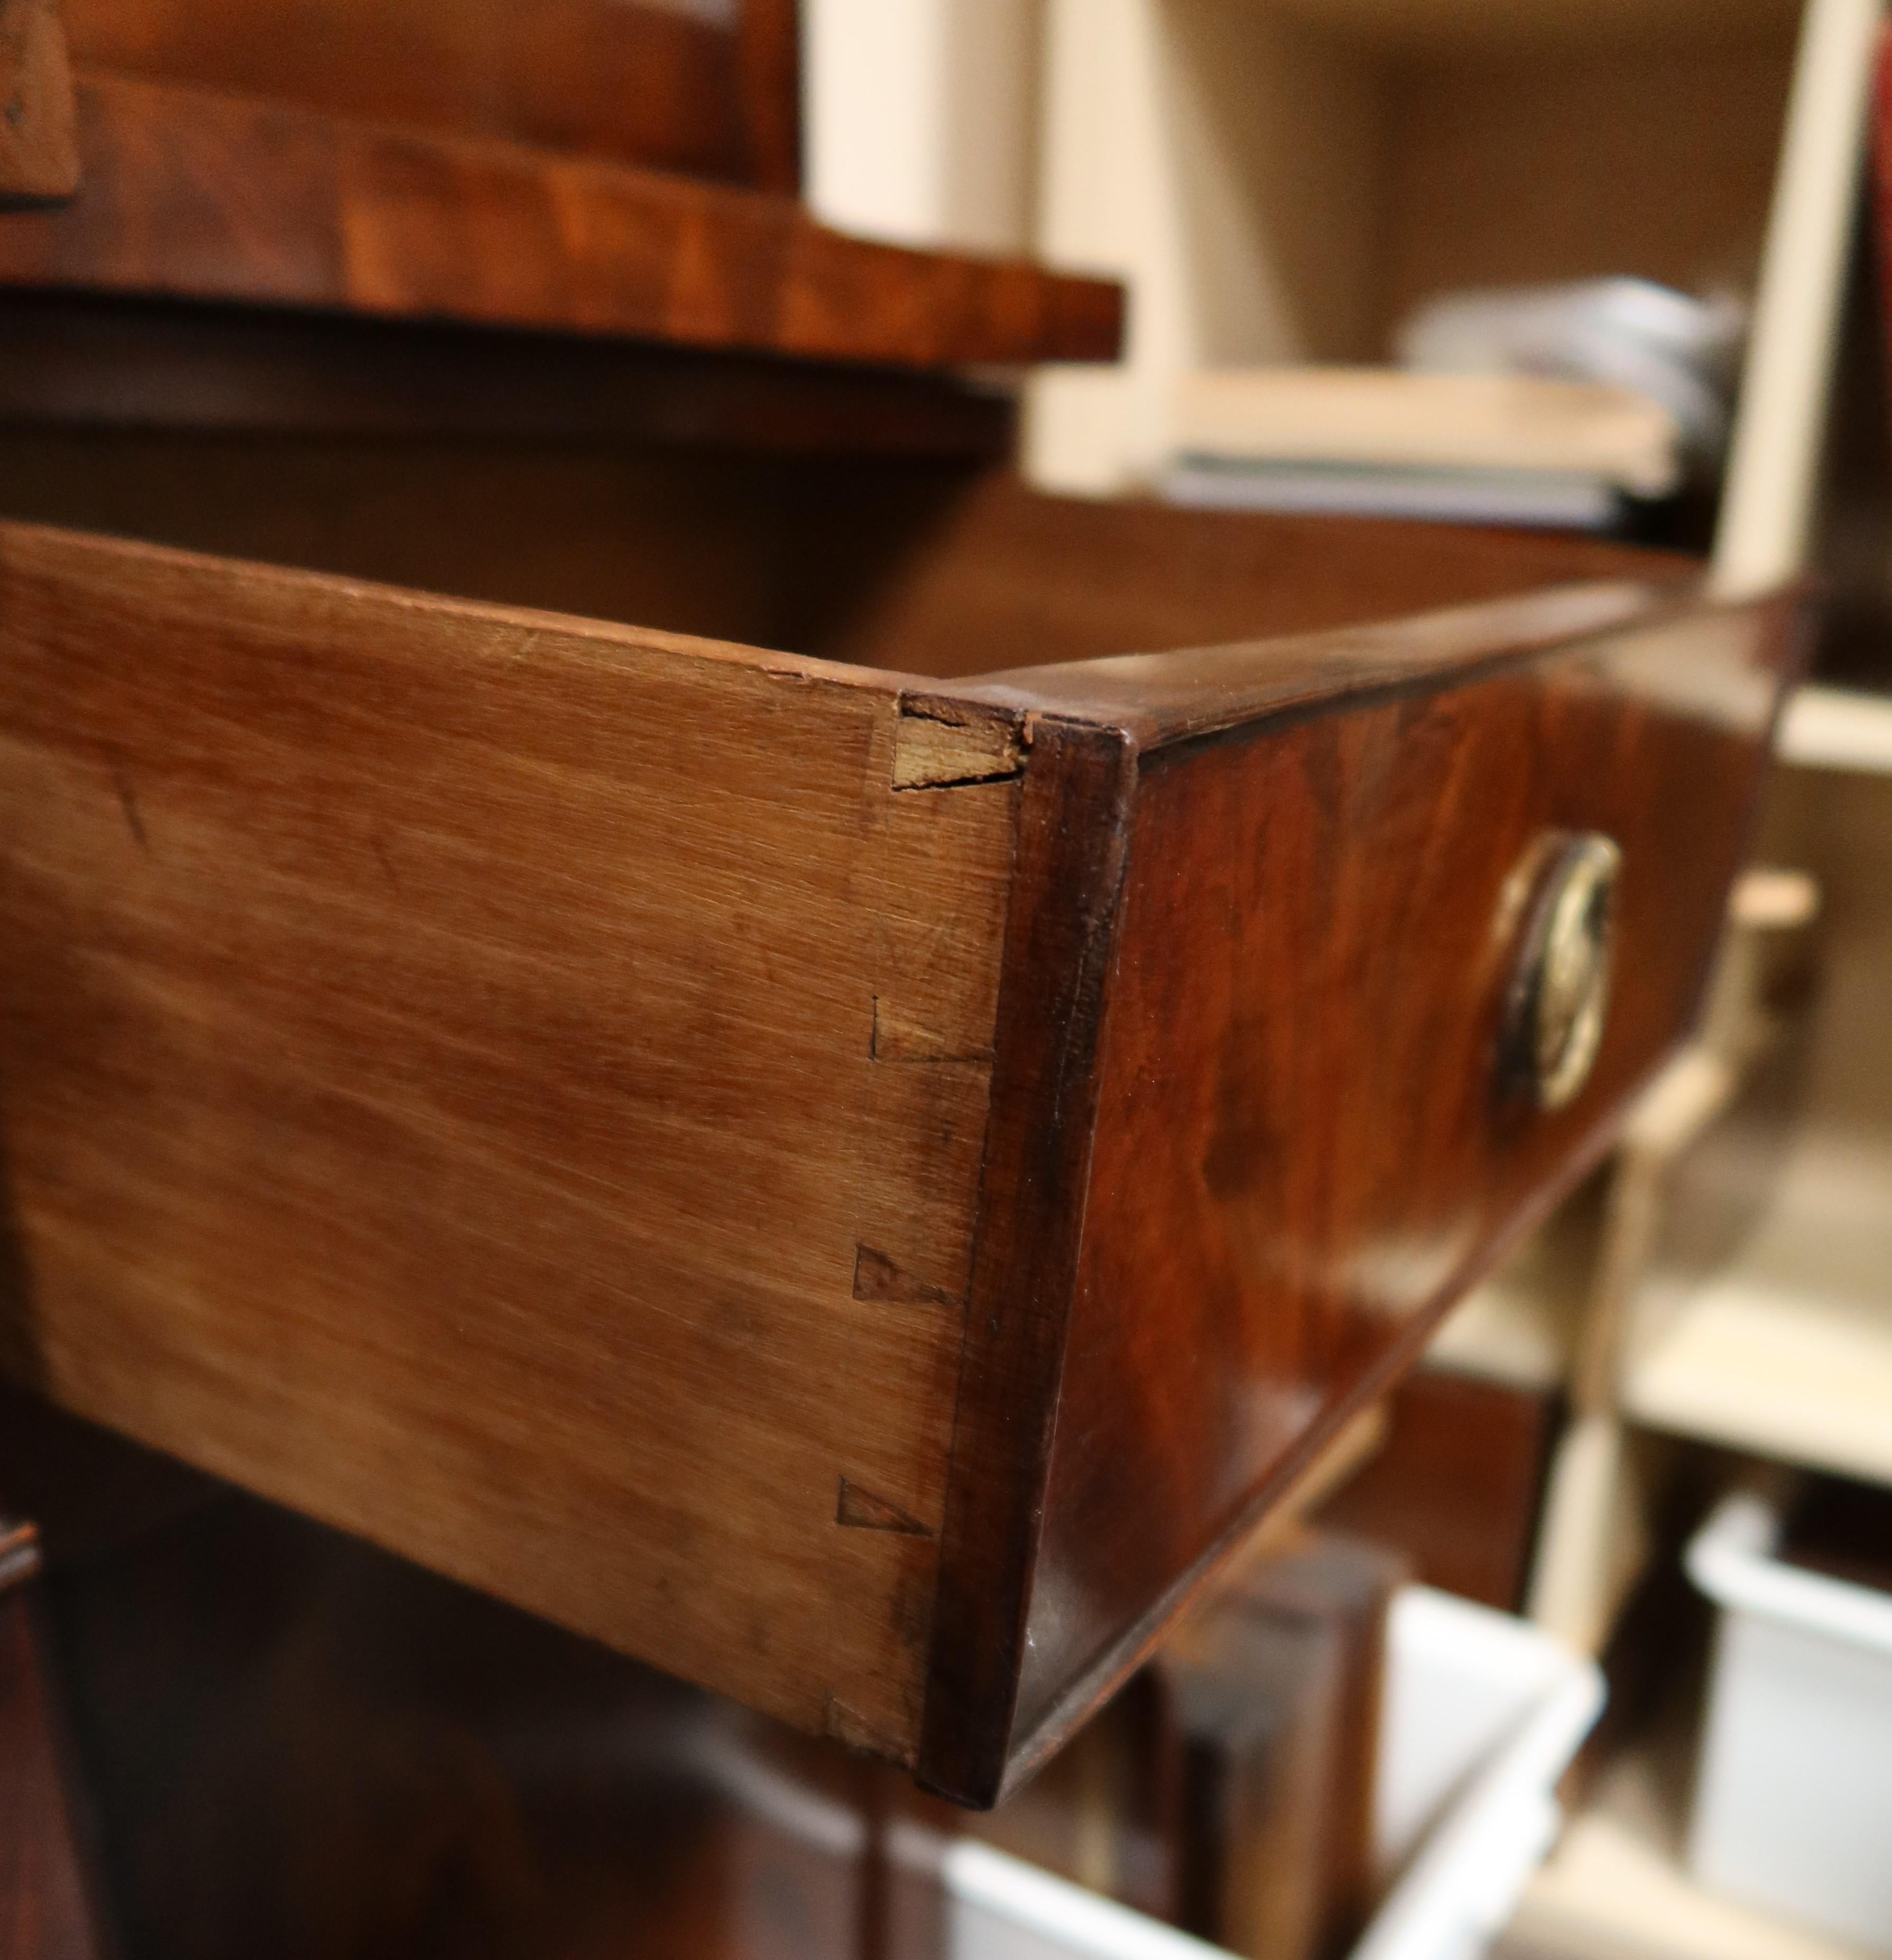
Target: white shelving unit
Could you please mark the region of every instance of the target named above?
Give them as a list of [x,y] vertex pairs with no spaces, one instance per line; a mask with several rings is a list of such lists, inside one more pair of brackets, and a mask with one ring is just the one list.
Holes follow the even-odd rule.
[[1180,376],[1201,368],[1379,361],[1414,303],[1445,291],[1632,272],[1686,288],[1759,284],[1750,393],[1729,501],[1735,563],[1769,576],[1799,549],[1811,477],[1806,434],[1819,422],[1852,201],[1874,0],[1814,0],[1798,47],[1799,0],[1048,0],[1037,242],[1053,260],[1119,272],[1132,288],[1128,361],[1117,372],[1050,372],[1031,383],[1027,465],[1048,485],[1100,493],[1144,482],[1167,456],[1170,401]]
[[1874,774],[1892,773],[1892,699],[1837,688],[1810,685],[1798,689],[1790,702],[1779,732],[1776,754],[1782,762],[1803,767]]
[[1768,821],[1770,848],[1811,868],[1824,892],[1818,991],[1792,1062],[1791,1100],[1741,1112],[1678,1166],[1663,1236],[1635,1300],[1621,1360],[1621,1405],[1632,1421],[1799,1465],[1892,1484],[1892,704],[1810,689],[1788,715]]
[[1625,1371],[1623,1403],[1629,1418],[1651,1427],[1839,1475],[1892,1484],[1892,1147],[1814,1138],[1804,1146],[1740,1247],[1718,1268],[1696,1275],[1658,1270],[1647,1281],[1637,1310],[1642,1325]]
[[[1643,1249],[1621,1294],[1618,1325],[1583,1328],[1572,1373],[1578,1416],[1563,1446],[1566,1488],[1553,1488],[1537,1571],[1540,1618],[1600,1646],[1626,1584],[1621,1561],[1650,1496],[1639,1484],[1638,1450],[1683,1438],[1773,1462],[1892,1485],[1892,703],[1833,690],[1807,689],[1785,716],[1760,848],[1773,861],[1806,867],[1820,887],[1814,996],[1808,1010],[1716,1120],[1698,1127],[1664,1169]],[[1533,1885],[1504,1946],[1505,1960],[1850,1960],[1849,1949],[1700,1889],[1680,1857],[1690,1739],[1685,1721],[1615,1764]],[[1787,888],[1757,890],[1755,915],[1788,923],[1795,909]]]
[[[1128,358],[1120,369],[1051,371],[1027,386],[1027,469],[1049,488],[1101,494],[1139,486],[1167,457],[1170,399],[1180,377],[1202,367],[1380,359],[1413,301],[1454,288],[1632,272],[1687,288],[1728,278],[1757,292],[1757,317],[1714,570],[1724,590],[1769,585],[1803,564],[1878,0],[807,0],[812,192],[832,222],[903,239],[1032,250],[1060,264],[1120,274],[1130,287]],[[1526,1389],[1567,1388],[1573,1416],[1553,1470],[1532,1595],[1534,1616],[1569,1640],[1599,1649],[1639,1569],[1662,1462],[1692,1440],[1892,1484],[1892,702],[1814,687],[1790,704],[1759,859],[1811,872],[1822,896],[1821,993],[1808,1020],[1772,1048],[1741,1012],[1773,945],[1807,924],[1804,881],[1753,882],[1704,1040],[1663,1077],[1600,1179],[1445,1322],[1433,1352],[1438,1363]],[[1617,1765],[1540,1878],[1511,1936],[1518,1960],[1844,1960],[1829,1943],[1700,1893],[1675,1853],[1684,1783],[1639,1756]]]
[[1613,1764],[1594,1801],[1570,1825],[1550,1860],[1535,1879],[1492,1960],[1866,1960],[1850,1947],[1707,1893],[1693,1883],[1683,1866],[1677,1822],[1684,1780],[1658,1748],[1639,1748]]

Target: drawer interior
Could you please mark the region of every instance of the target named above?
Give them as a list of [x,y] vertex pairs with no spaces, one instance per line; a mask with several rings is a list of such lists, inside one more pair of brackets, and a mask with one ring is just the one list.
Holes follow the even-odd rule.
[[783,457],[638,443],[17,428],[0,431],[0,514],[473,598],[523,605],[941,677],[1339,627],[1588,578],[1674,574],[1690,561],[1590,540],[1413,524],[1200,512],[1037,495],[1005,470],[935,459]]

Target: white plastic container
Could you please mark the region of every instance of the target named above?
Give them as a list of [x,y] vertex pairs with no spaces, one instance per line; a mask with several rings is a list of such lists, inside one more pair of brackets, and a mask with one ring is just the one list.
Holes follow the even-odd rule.
[[[1394,1602],[1379,1767],[1376,1853],[1393,1887],[1354,1952],[1353,1960],[1465,1960],[1482,1952],[1507,1918],[1553,1838],[1559,1818],[1552,1790],[1603,1704],[1602,1680],[1595,1666],[1524,1622],[1424,1588],[1409,1587]],[[976,1842],[960,1840],[945,1851],[944,1877],[951,1904],[948,1949],[951,1960],[1204,1960],[1221,1951]]]
[[1695,1583],[1722,1607],[1689,1847],[1690,1867],[1703,1885],[1804,1921],[1868,1949],[1892,1954],[1892,1595],[1790,1566],[1773,1556],[1782,1526],[1779,1512],[1761,1498],[1743,1494],[1723,1502],[1688,1549],[1687,1568]]

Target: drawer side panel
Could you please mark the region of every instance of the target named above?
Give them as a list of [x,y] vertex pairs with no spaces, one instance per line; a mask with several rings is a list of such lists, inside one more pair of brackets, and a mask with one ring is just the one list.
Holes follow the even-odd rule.
[[0,1142],[5,1151],[0,1354],[9,1371],[72,1410],[791,1721],[911,1755],[932,1600],[1018,793],[1016,778],[897,791],[906,716],[893,683],[792,660],[24,527],[0,527]]

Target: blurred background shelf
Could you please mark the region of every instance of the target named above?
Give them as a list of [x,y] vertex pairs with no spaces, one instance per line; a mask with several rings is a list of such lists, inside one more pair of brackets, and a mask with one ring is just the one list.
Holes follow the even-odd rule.
[[1817,1144],[1804,1150],[1753,1229],[1724,1264],[1702,1275],[1659,1271],[1650,1278],[1637,1310],[1645,1327],[1626,1367],[1623,1398],[1626,1414],[1652,1427],[1877,1483],[1892,1483],[1892,1233],[1886,1195],[1892,1190],[1892,1151]]
[[1791,698],[1778,734],[1776,751],[1782,761],[1804,767],[1892,773],[1892,698],[1846,688],[1817,685],[1802,687]]
[[1591,1803],[1571,1822],[1558,1848],[1533,1882],[1493,1960],[1862,1960],[1858,1950],[1705,1891],[1689,1877],[1681,1856],[1681,1793],[1686,1788],[1690,1732],[1684,1730],[1628,1750],[1606,1770]]

